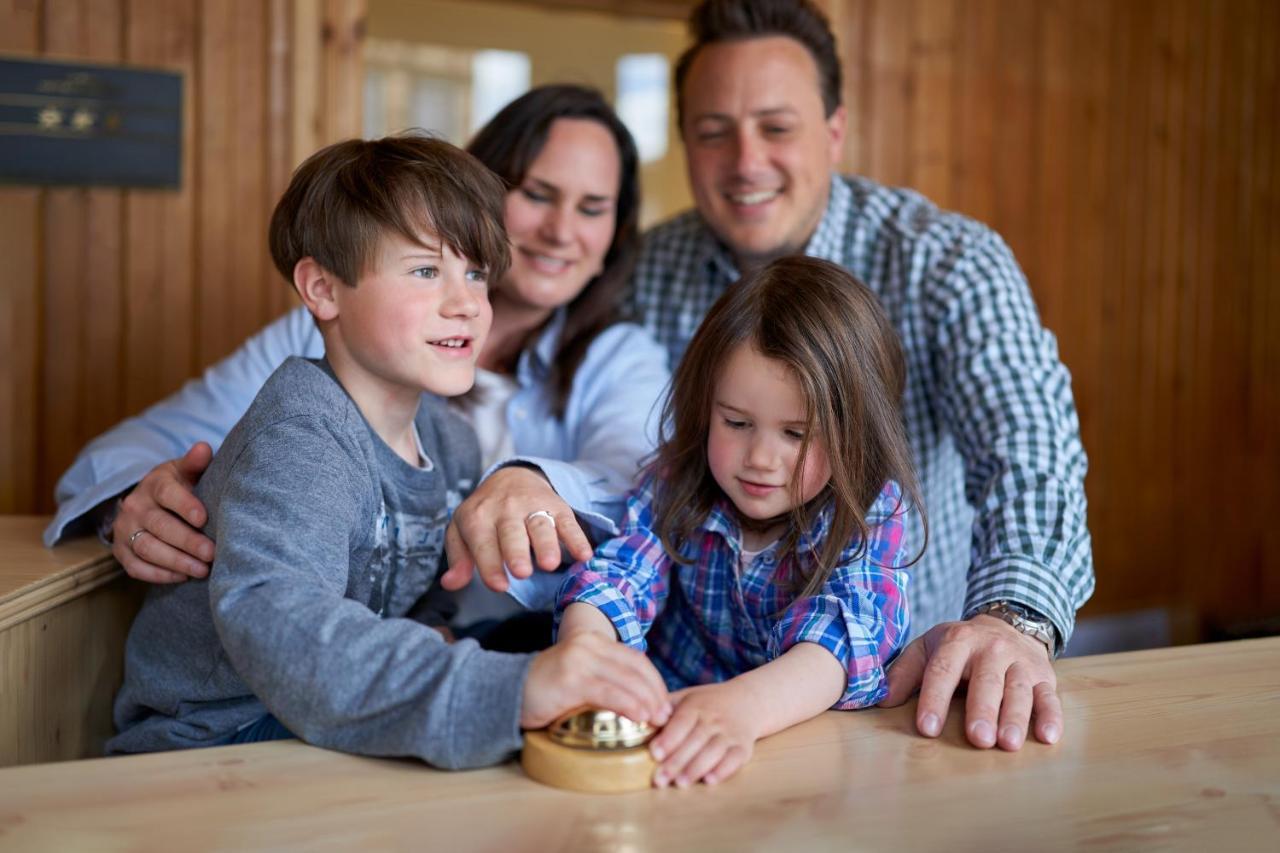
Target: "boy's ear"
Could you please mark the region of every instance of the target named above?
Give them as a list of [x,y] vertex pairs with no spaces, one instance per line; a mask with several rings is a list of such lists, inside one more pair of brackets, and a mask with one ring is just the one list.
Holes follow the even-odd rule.
[[302,301],[318,322],[335,319],[338,315],[338,307],[335,296],[336,289],[341,286],[338,279],[312,257],[308,256],[298,260],[293,272],[293,284]]

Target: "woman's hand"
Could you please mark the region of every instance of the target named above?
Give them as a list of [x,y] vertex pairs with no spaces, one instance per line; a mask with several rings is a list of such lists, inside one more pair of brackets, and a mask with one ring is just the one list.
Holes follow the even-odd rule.
[[198,442],[182,457],[161,464],[152,469],[121,502],[119,512],[112,526],[112,552],[130,577],[146,582],[165,584],[206,577],[214,557],[214,542],[199,531],[207,520],[207,510],[194,493],[194,487],[212,459],[212,451],[208,443]]
[[516,578],[528,578],[533,572],[532,552],[540,569],[553,572],[561,563],[561,542],[575,560],[581,561],[591,558],[592,549],[573,512],[538,471],[523,466],[509,466],[495,472],[481,483],[456,510],[446,532],[449,569],[441,578],[441,585],[447,590],[457,590],[469,583],[473,573],[478,570],[484,583],[495,591],[503,592],[509,587],[503,563]]
[[756,740],[761,736],[755,726],[751,696],[738,689],[733,681],[694,687],[671,694],[675,709],[665,728],[649,744],[650,753],[659,764],[653,780],[655,788],[673,784],[683,788],[700,781],[712,785],[731,777],[751,758]]

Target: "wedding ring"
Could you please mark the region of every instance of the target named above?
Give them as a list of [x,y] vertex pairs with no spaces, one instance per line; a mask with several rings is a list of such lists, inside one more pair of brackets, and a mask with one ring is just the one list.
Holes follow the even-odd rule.
[[131,534],[128,541],[130,549],[134,551],[135,540],[147,530],[140,528]]
[[545,518],[549,521],[554,529],[556,526],[556,522],[552,512],[545,510],[539,510],[531,513],[526,517],[526,524],[529,524],[533,520],[540,517]]

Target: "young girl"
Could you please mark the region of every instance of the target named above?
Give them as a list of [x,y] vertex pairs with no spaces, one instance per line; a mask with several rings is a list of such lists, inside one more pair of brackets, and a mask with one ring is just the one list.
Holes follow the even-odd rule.
[[708,313],[676,372],[664,412],[665,433],[656,455],[629,501],[622,535],[602,545],[590,561],[573,566],[561,589],[557,609],[559,640],[581,632],[598,632],[648,652],[674,694],[675,712],[649,748],[659,763],[655,785],[721,782],[749,760],[756,740],[833,708],[849,709],[873,705],[886,695],[885,667],[908,640],[904,515],[917,496],[899,409],[906,372],[898,338],[871,292],[837,265],[811,258],[787,257],[771,263],[728,289]]

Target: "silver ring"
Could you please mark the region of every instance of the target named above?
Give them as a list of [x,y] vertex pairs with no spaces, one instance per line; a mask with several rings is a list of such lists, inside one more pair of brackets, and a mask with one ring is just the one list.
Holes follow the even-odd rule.
[[526,525],[536,518],[542,517],[547,519],[551,524],[554,530],[556,526],[556,522],[552,512],[545,510],[540,510],[530,513],[526,518]]
[[147,531],[144,529],[140,528],[131,534],[128,541],[130,549],[134,551],[135,540],[136,542],[136,538]]

